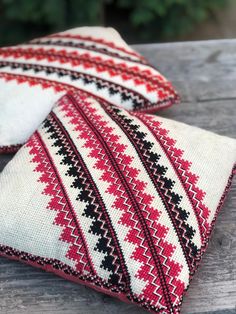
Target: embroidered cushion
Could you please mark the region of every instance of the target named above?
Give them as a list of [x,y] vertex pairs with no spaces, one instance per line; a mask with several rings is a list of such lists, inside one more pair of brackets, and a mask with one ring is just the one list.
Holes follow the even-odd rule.
[[102,106],[96,101],[81,94],[68,94],[62,98],[41,126],[5,168],[0,177],[0,255],[19,260],[55,273],[67,279],[82,283],[126,301],[130,301],[156,313],[178,313],[183,296],[205,250],[218,212],[223,202],[233,176],[233,169],[236,159],[236,141],[190,126],[159,117],[141,113],[132,113],[114,106]]
[[7,149],[2,147],[24,143],[45,118],[52,108],[53,103],[61,97],[65,92],[77,89],[82,90],[93,96],[111,104],[120,105],[127,109],[137,111],[153,111],[170,105],[177,101],[178,97],[170,82],[148,63],[143,57],[128,46],[114,29],[98,27],[83,27],[33,40],[27,43],[16,46],[0,48],[0,128],[1,132],[0,143],[0,150]]

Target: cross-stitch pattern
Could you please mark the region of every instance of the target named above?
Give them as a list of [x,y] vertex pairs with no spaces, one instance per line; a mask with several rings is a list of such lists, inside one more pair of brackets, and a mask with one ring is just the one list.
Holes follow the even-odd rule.
[[0,254],[12,258],[17,259],[58,274],[68,279],[85,284],[126,301],[132,302],[156,313],[179,313],[183,296],[206,248],[216,217],[231,183],[236,156],[236,144],[234,140],[163,118],[142,113],[132,113],[118,107],[105,104],[101,104],[81,93],[67,95],[61,98],[57,105],[40,127],[6,167],[0,177]]
[[[120,106],[133,111],[154,111],[169,106],[178,101],[179,97],[170,82],[147,62],[143,57],[128,46],[114,29],[98,27],[82,27],[47,36],[16,46],[0,48],[0,125],[2,135],[0,139],[0,151],[4,152],[6,146],[21,144],[25,142],[51,110],[53,105],[62,95],[69,91],[81,90],[94,97],[110,104]],[[30,119],[26,120],[27,115],[34,117],[35,121]],[[11,135],[8,134],[11,129]]]

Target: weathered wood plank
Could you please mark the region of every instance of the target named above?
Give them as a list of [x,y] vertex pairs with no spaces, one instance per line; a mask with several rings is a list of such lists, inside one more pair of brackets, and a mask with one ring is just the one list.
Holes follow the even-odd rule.
[[[183,103],[158,113],[164,117],[171,118],[213,131],[223,135],[236,137],[236,53],[236,40],[197,42],[189,43],[138,45],[137,49],[173,81],[181,93]],[[119,301],[91,290],[91,289],[71,283],[52,275],[19,263],[0,258],[0,313],[7,314],[40,313],[77,314],[100,314],[104,313],[139,314],[146,312],[131,305],[124,304]],[[198,313],[219,314],[231,314],[236,313],[236,180],[234,180],[233,186],[220,215],[206,254],[203,259],[200,269],[193,280],[185,298],[183,309],[184,314]],[[0,171],[12,155],[0,156]]]
[[236,80],[236,61],[235,57],[236,51],[236,40],[216,40],[212,41],[192,42],[177,43],[138,45],[134,46],[138,51],[144,54],[153,65],[157,66],[160,71],[167,75],[179,89],[182,96],[182,101],[207,100],[215,100],[236,99],[236,90],[235,86]]

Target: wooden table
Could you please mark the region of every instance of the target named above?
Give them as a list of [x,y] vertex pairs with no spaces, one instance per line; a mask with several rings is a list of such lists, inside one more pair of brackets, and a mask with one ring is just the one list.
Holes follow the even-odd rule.
[[[171,118],[204,128],[227,136],[236,137],[236,40],[220,40],[216,41],[139,45],[134,47],[144,55],[168,77],[176,86],[182,97],[182,104],[158,113],[165,117]],[[131,305],[124,304],[116,299],[100,294],[88,288],[65,281],[58,277],[19,263],[0,258],[0,314],[34,313],[81,314],[140,314],[146,312]],[[220,216],[207,252],[203,259],[200,269],[193,280],[190,288],[187,293],[183,306],[183,313],[187,314],[194,313],[213,313],[223,314],[236,313],[236,184],[235,179],[232,188]],[[11,159],[12,155],[0,157],[0,170]]]

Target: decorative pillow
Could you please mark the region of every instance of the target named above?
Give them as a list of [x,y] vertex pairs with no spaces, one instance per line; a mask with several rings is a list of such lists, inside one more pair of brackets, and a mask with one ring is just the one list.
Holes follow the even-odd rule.
[[170,82],[148,63],[144,58],[129,47],[115,30],[111,28],[93,27],[82,27],[30,41],[22,45],[0,48],[0,147],[12,145],[24,143],[44,119],[51,110],[53,104],[67,91],[82,90],[95,97],[111,104],[120,105],[127,109],[137,111],[153,111],[170,105],[177,101],[178,97]]
[[141,113],[130,113],[123,109],[115,106],[102,106],[96,101],[81,94],[68,94],[62,98],[39,129],[6,167],[0,176],[0,255],[19,260],[55,273],[67,279],[84,284],[126,301],[133,302],[156,313],[178,313],[184,292],[187,288],[206,247],[218,212],[223,202],[233,176],[233,169],[236,158],[236,141],[193,127],[159,117]]

